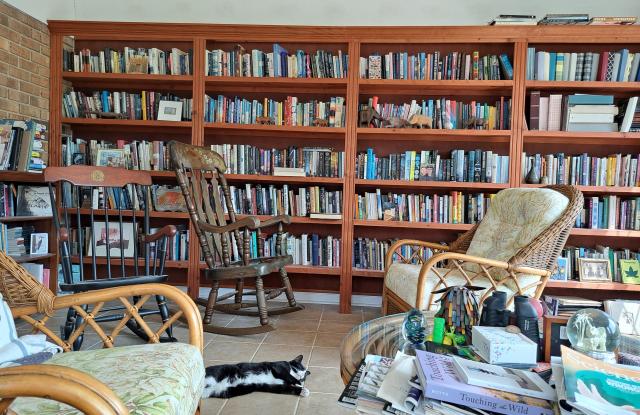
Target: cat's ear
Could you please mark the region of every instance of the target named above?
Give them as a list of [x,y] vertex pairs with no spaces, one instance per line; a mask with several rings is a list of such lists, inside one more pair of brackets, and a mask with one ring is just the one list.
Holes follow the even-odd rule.
[[294,360],[293,358],[292,362],[301,363],[303,359],[303,355],[298,355]]

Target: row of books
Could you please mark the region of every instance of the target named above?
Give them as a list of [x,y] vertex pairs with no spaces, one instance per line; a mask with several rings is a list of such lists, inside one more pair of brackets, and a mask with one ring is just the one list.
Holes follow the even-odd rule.
[[527,49],[527,63],[526,74],[528,80],[555,81],[590,81],[627,82],[640,81],[640,53],[634,53],[625,48],[618,51],[586,52],[554,52],[538,51],[533,46]]
[[[598,245],[594,248],[566,246],[563,250],[558,261],[559,266],[557,272],[550,278],[556,280],[580,280],[580,275],[579,258],[586,258],[608,260],[608,265],[610,269],[611,280],[614,282],[623,283],[623,277],[620,265],[620,260],[635,260],[640,259],[640,252],[636,249],[622,249],[606,246]],[[606,276],[603,281],[607,282]]]
[[178,113],[181,120],[192,120],[192,99],[179,97],[170,93],[164,94],[160,92],[144,91],[137,93],[122,91],[95,91],[89,94],[79,91],[70,90],[63,94],[63,116],[71,118],[124,118],[132,120],[150,120],[163,119],[159,110],[162,101],[176,102],[181,103]]
[[[174,261],[185,261],[189,260],[189,239],[190,233],[185,224],[176,224],[177,231],[176,235],[168,241],[167,252],[166,259]],[[158,228],[151,228],[151,233],[157,232]]]
[[365,103],[361,104],[359,109],[364,110],[371,108],[375,109],[383,120],[374,119],[370,126],[379,128],[386,127],[401,127],[409,124],[405,121],[409,121],[414,114],[423,115],[431,118],[432,122],[431,128],[438,129],[460,129],[491,130],[498,129],[502,130],[510,128],[511,99],[502,97],[492,105],[488,103],[473,101],[467,102],[452,100],[446,98],[426,99],[419,101],[413,100],[409,103],[398,104],[394,103],[379,103],[379,98],[375,95]]
[[47,125],[34,120],[28,120],[0,119],[0,170],[6,170],[41,173],[46,167],[48,163],[48,142]]
[[588,186],[608,186],[631,187],[640,185],[640,171],[638,164],[640,159],[640,155],[634,154],[614,154],[604,157],[591,156],[587,153],[576,155],[565,155],[565,153],[545,154],[547,155],[522,153],[522,177],[526,177],[532,166],[538,177],[546,177],[549,184],[564,184]]
[[602,229],[640,230],[640,197],[628,199],[621,198],[615,195],[599,196],[595,196],[586,198],[584,207],[580,215],[577,217],[575,226],[579,228]]
[[87,48],[82,49],[77,52],[73,50],[63,49],[63,71],[82,72],[115,73],[135,73],[173,75],[190,75],[193,67],[193,50],[183,51],[177,48],[165,51],[157,48],[139,48],[125,47],[121,50],[109,48],[93,52]]
[[254,77],[320,78],[346,78],[348,67],[348,55],[339,50],[335,52],[319,49],[311,53],[299,49],[290,55],[283,47],[276,43],[271,52],[265,52],[259,49],[253,49],[248,53],[242,46],[238,45],[231,51],[225,51],[221,49],[206,50],[205,73],[209,76]]
[[475,150],[468,151],[456,149],[451,151],[450,159],[442,158],[437,150],[417,151],[407,151],[382,157],[377,156],[373,149],[369,148],[366,152],[358,153],[356,161],[356,177],[360,179],[381,180],[438,181],[501,183],[509,183],[509,156],[503,156],[496,154],[491,151]]
[[513,79],[513,69],[507,54],[481,56],[477,50],[470,53],[464,52],[456,52],[442,53],[438,51],[432,52],[420,52],[411,55],[407,52],[390,52],[384,55],[374,54],[367,57],[360,57],[359,65],[361,78],[370,79],[398,79],[421,80],[489,80]]
[[[397,240],[380,240],[373,238],[359,237],[354,239],[353,244],[353,250],[352,267],[356,269],[373,270],[384,270],[385,265],[384,262],[392,244]],[[404,245],[397,250],[394,254],[393,261],[399,260],[400,256],[411,259],[410,263],[416,264],[420,261],[425,261],[433,256],[433,251],[429,249],[423,249],[417,254],[411,246]]]
[[572,95],[552,94],[542,97],[540,91],[532,91],[530,95],[529,128],[533,130],[548,131],[580,131],[613,132],[619,131],[619,124],[614,121],[619,109],[614,103],[613,95],[574,94]]
[[344,97],[332,97],[327,101],[314,100],[301,103],[297,97],[288,96],[284,102],[266,98],[261,101],[256,99],[250,100],[239,97],[232,98],[221,95],[212,98],[207,95],[205,99],[205,122],[214,122],[236,124],[268,124],[294,126],[310,126],[341,127],[345,126],[346,108]]
[[120,139],[115,142],[105,140],[87,139],[63,136],[62,153],[62,162],[64,166],[75,165],[109,166],[116,167],[122,167],[133,170],[163,171],[172,169],[166,141],[134,140],[130,142]]
[[21,226],[17,226],[10,224],[0,223],[0,250],[11,256],[20,256],[30,254],[30,242],[31,236],[35,231],[35,226],[25,224]]
[[419,222],[462,224],[460,223],[475,224],[482,220],[490,204],[493,194],[466,194],[454,191],[444,195],[432,194],[402,194],[390,193],[384,194],[377,188],[375,193],[366,192],[363,196],[357,195],[355,202],[355,219]]
[[[268,236],[263,235],[253,230],[250,234],[250,254],[252,258],[268,256],[291,255],[293,260],[293,265],[335,267],[339,267],[341,262],[341,242],[340,238],[329,236],[322,237],[317,234],[302,234],[298,236],[284,233],[281,240],[281,250],[277,251],[277,234],[273,234]],[[231,234],[232,257],[235,262],[241,260],[237,247],[235,236]]]
[[286,183],[281,188],[273,185],[265,186],[246,183],[243,187],[229,186],[233,209],[235,213],[254,215],[286,215],[302,217],[331,215],[341,216],[343,198],[341,190],[330,190],[320,186],[301,187],[297,189],[290,188]]
[[260,148],[252,145],[232,144],[211,144],[211,149],[219,154],[224,158],[228,174],[274,175],[281,168],[302,169],[302,175],[312,177],[344,177],[345,156],[343,151],[336,151],[330,148],[304,147],[291,147],[283,149],[269,148]]

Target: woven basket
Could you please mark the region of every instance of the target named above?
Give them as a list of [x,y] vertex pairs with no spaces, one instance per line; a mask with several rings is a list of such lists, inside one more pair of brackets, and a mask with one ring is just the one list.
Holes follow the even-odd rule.
[[38,312],[51,316],[53,312],[53,304],[55,296],[49,289],[41,284],[13,259],[0,250],[0,291],[10,308],[36,305]]

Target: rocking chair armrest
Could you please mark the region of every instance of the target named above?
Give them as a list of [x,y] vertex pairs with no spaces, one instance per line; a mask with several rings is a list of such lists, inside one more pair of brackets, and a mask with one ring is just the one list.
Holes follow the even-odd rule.
[[264,228],[268,227],[282,223],[282,224],[289,225],[291,222],[291,217],[288,215],[279,215],[271,218],[267,220],[261,221],[258,227],[259,228]]
[[65,241],[65,242],[69,240],[69,233],[67,228],[63,226],[58,230],[58,236],[60,241]]
[[10,404],[12,398],[25,397],[34,397],[50,399],[69,405],[88,415],[124,415],[129,414],[128,409],[117,395],[103,383],[88,374],[73,368],[50,364],[30,365],[0,369],[0,413],[4,413]]
[[172,237],[176,235],[177,231],[176,227],[173,225],[166,225],[161,228],[153,234],[145,235],[144,238],[144,243],[150,243],[158,240],[164,237]]
[[[488,268],[507,270],[517,274],[521,273],[540,276],[544,281],[538,290],[541,294],[542,289],[546,283],[546,279],[550,276],[550,272],[546,270],[524,266],[515,265],[508,262],[496,260],[455,252],[443,252],[434,255],[422,265],[419,274],[416,293],[416,308],[421,309],[425,306],[422,301],[424,294],[425,288],[429,271],[441,261],[454,260],[461,266],[465,263],[471,263]],[[492,283],[495,283],[492,277]],[[470,273],[475,274],[475,272]]]
[[242,228],[247,228],[251,230],[259,229],[260,225],[260,221],[257,217],[251,216],[247,216],[240,219],[235,222],[222,226],[217,226],[198,220],[197,225],[203,230],[208,232],[217,233],[223,233],[233,231]]
[[417,240],[407,239],[401,239],[392,244],[387,253],[385,260],[385,274],[389,267],[393,261],[393,256],[396,251],[403,246],[409,245],[412,246],[417,246],[437,250],[435,251],[447,252],[450,248],[448,246],[436,243]]

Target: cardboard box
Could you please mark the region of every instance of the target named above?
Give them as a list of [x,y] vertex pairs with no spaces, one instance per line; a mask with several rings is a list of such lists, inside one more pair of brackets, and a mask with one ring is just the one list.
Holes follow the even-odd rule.
[[473,326],[472,331],[472,344],[475,350],[487,363],[494,364],[536,364],[538,345],[521,333],[517,334],[507,332],[504,327]]

